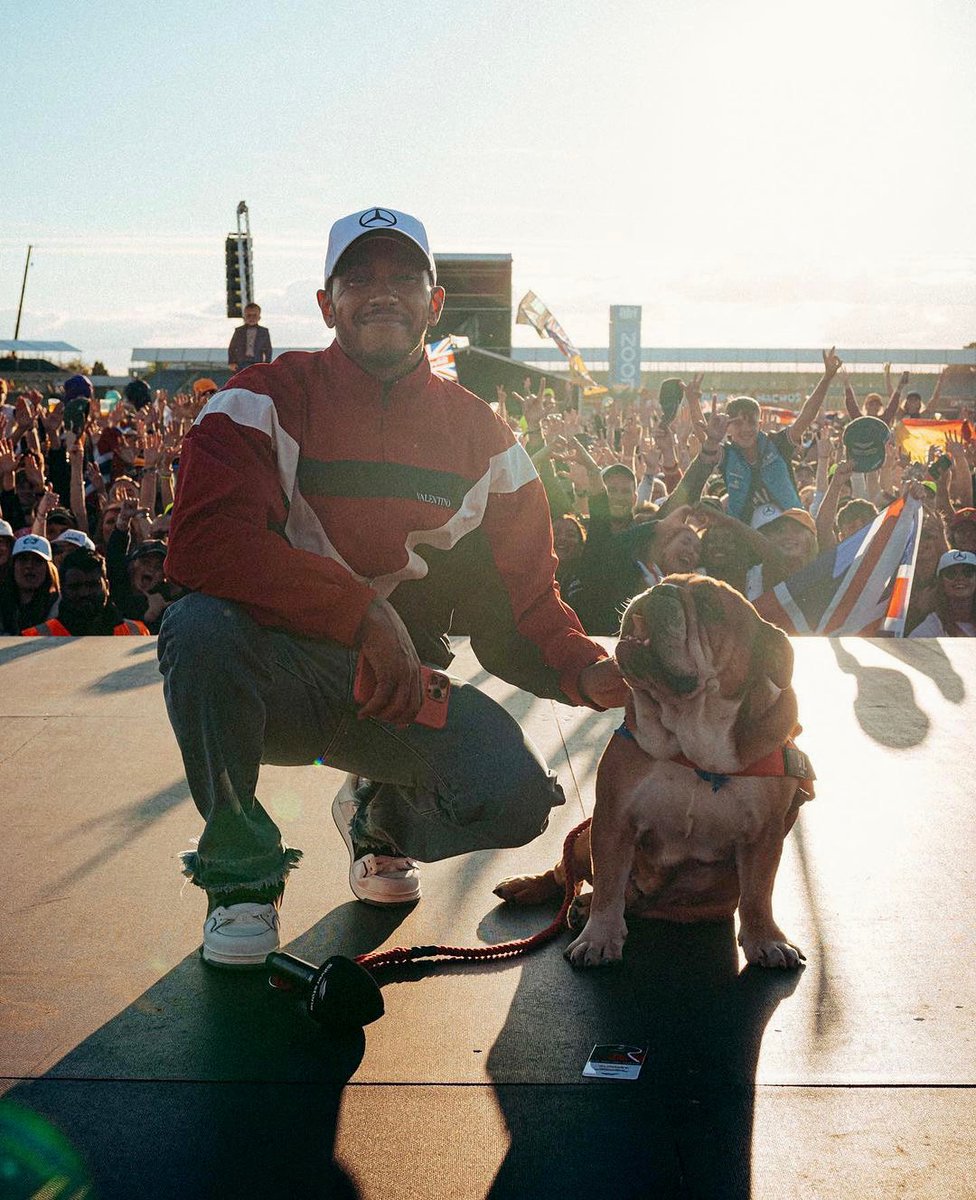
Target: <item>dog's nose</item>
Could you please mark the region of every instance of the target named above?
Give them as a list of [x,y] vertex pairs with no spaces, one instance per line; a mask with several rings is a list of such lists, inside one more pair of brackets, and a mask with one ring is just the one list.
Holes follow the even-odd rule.
[[696,691],[698,678],[694,663],[687,649],[688,626],[686,612],[681,589],[673,584],[662,583],[653,588],[648,597],[647,623],[651,632],[653,649],[660,667],[656,674],[660,682],[680,696]]

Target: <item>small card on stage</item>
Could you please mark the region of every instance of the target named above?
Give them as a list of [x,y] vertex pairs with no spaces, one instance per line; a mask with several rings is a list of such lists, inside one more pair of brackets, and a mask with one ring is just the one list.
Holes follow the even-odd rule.
[[620,1044],[595,1045],[581,1073],[585,1077],[608,1079],[637,1079],[646,1056],[646,1048]]

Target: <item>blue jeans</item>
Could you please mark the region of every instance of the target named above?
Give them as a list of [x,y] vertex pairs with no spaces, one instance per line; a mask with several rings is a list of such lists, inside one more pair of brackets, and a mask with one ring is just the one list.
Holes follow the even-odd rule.
[[454,681],[446,727],[438,731],[414,724],[402,729],[372,719],[358,720],[352,694],[357,652],[328,640],[314,640],[259,626],[238,604],[193,592],[166,609],[157,643],[167,711],[182,754],[189,790],[206,825],[196,852],[183,855],[186,874],[212,896],[280,886],[302,852],[283,846],[279,830],[255,796],[261,762],[296,766],[319,762],[382,784],[354,819],[354,839],[392,845],[406,856],[430,862],[475,850],[523,845],[544,831],[551,808],[565,802],[561,787],[516,721],[502,707],[469,684]]

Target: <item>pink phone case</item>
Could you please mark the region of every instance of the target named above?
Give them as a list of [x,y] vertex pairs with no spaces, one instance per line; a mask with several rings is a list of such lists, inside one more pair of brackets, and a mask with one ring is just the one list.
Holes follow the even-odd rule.
[[[414,719],[414,723],[440,730],[446,724],[451,685],[450,679],[442,673],[421,665],[421,676],[423,692],[423,699],[421,707]],[[353,689],[353,699],[358,704],[364,704],[375,691],[376,681],[372,669],[364,656],[360,654]]]

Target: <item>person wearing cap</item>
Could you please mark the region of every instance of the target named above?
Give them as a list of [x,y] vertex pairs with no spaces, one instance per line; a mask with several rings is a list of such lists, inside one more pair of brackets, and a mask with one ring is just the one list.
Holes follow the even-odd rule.
[[924,498],[928,494],[924,484],[916,481],[906,486],[906,493],[921,501],[922,525],[912,575],[912,583],[908,610],[905,622],[906,635],[923,621],[934,608],[939,591],[938,568],[943,557],[950,548],[946,535],[945,523],[941,514],[928,504]]
[[46,514],[46,528],[42,535],[47,537],[52,544],[66,531],[74,529],[75,525],[75,516],[68,508],[55,504]]
[[939,561],[934,605],[932,611],[909,633],[908,637],[976,637],[976,553],[953,548],[942,555]]
[[192,389],[195,400],[199,402],[205,402],[218,390],[218,386],[216,382],[209,378],[202,378],[193,382]]
[[954,549],[960,549],[976,553],[976,508],[970,507],[964,507],[955,510],[946,522],[947,534],[950,546]]
[[[283,845],[279,829],[255,796],[260,763],[327,763],[350,773],[332,808],[348,853],[350,886],[358,899],[381,905],[411,903],[420,897],[418,860],[435,861],[477,849],[522,845],[544,830],[551,807],[565,802],[560,786],[518,724],[503,708],[468,683],[453,686],[443,730],[413,723],[423,698],[421,663],[445,670],[452,658],[446,634],[455,612],[484,668],[537,696],[600,708],[622,705],[627,691],[617,667],[558,596],[546,494],[526,451],[492,409],[462,387],[432,375],[424,350],[426,330],[440,318],[445,296],[422,222],[407,214],[376,206],[340,219],[331,228],[319,308],[336,340],[323,352],[288,352],[240,371],[212,400],[184,440],[166,567],[167,577],[194,591],[166,609],[158,644],[165,699],[195,803],[206,824],[196,851],[183,855],[184,871],[209,897],[202,952],[205,961],[226,966],[260,966],[279,940],[277,902],[301,851]],[[359,659],[377,682],[364,703],[351,699]]]
[[0,579],[3,578],[11,558],[11,552],[15,541],[14,530],[8,521],[0,519]]
[[165,541],[151,538],[142,542],[129,553],[127,560],[127,603],[118,605],[126,616],[137,617],[145,622],[151,634],[158,634],[163,614],[168,605],[184,593],[181,589],[177,588],[166,579],[164,565],[168,547]]
[[7,635],[20,635],[25,628],[44,620],[57,612],[60,596],[58,570],[53,566],[51,546],[46,538],[31,534],[16,538],[12,547],[10,569],[0,582],[0,633]]
[[750,396],[734,396],[726,405],[729,427],[721,469],[728,492],[728,513],[748,524],[756,507],[772,503],[782,510],[802,507],[792,468],[792,461],[806,431],[817,416],[834,377],[843,364],[832,348],[823,351],[824,373],[793,423],[768,435],[760,430],[761,411],[758,402]]
[[51,542],[52,559],[55,566],[60,569],[61,564],[65,556],[74,550],[80,548],[95,550],[95,544],[88,535],[74,528],[65,530]]
[[22,631],[24,636],[149,636],[149,629],[140,621],[123,618],[110,599],[104,558],[94,550],[82,547],[72,550],[63,560],[61,566],[61,601],[56,616]]
[[743,593],[748,600],[753,600],[812,561],[818,553],[817,527],[811,514],[800,506],[782,511],[775,505],[767,504],[757,508],[748,527],[726,513],[700,509],[710,528],[731,525],[737,537],[736,542],[741,556],[751,558],[754,564],[746,571]]
[[269,330],[260,324],[261,308],[257,303],[248,303],[243,310],[244,324],[235,329],[228,348],[228,363],[233,373],[257,363],[271,363],[273,356],[272,344]]

